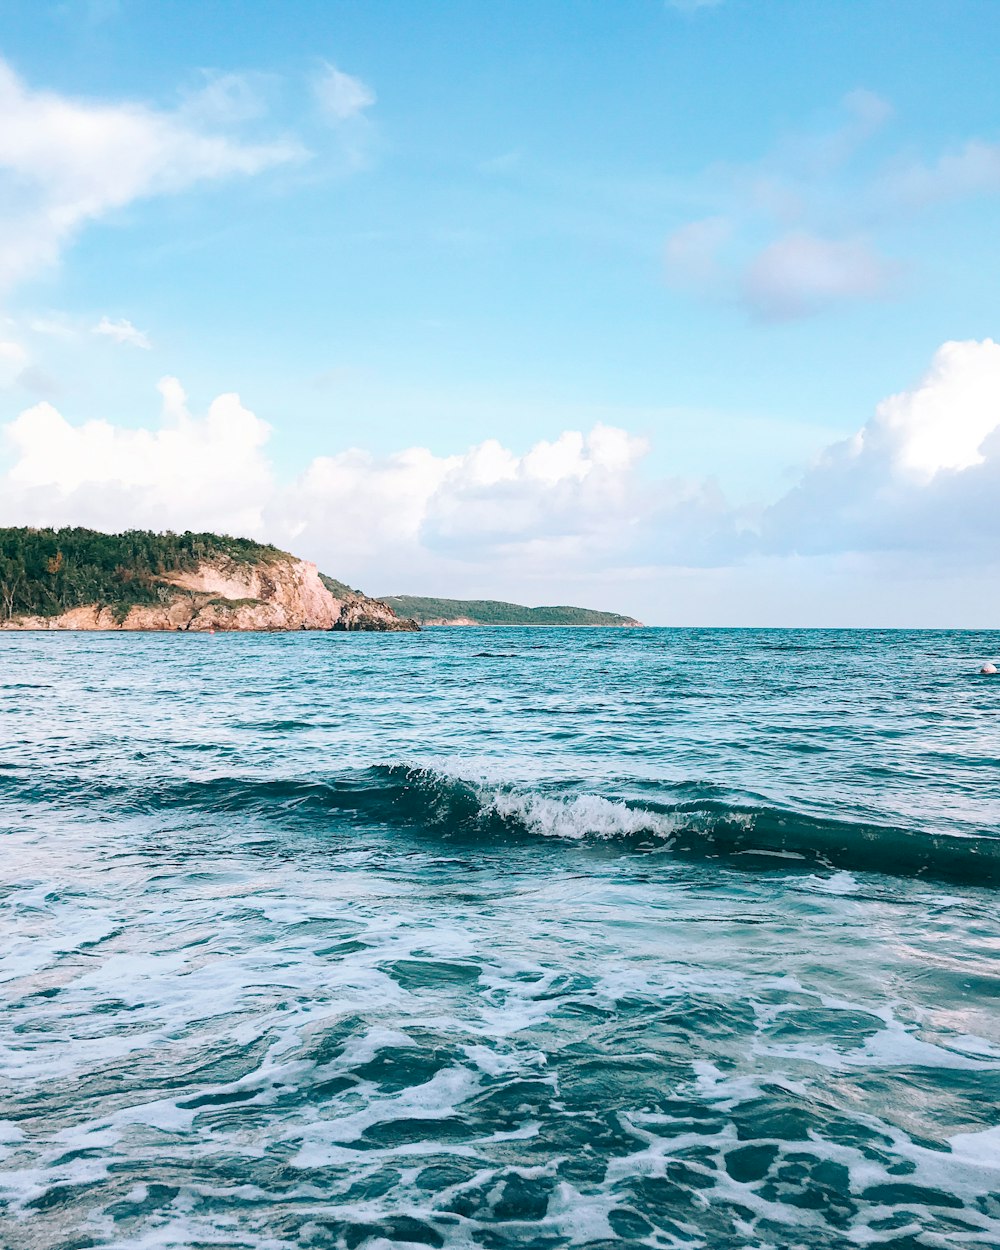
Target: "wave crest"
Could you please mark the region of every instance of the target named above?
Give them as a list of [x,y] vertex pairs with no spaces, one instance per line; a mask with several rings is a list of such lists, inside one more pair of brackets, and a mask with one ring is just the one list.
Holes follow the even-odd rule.
[[746,864],[751,857],[777,857],[840,868],[932,877],[992,886],[1000,885],[1000,837],[942,834],[800,812],[758,800],[738,802],[719,797],[719,787],[688,784],[665,789],[664,801],[610,798],[590,793],[552,793],[402,764],[387,764],[313,780],[271,778],[263,780],[231,775],[138,785],[110,781],[67,793],[66,786],[34,776],[4,777],[0,791],[7,802],[99,802],[107,814],[152,816],[181,808],[204,815],[242,814],[281,825],[290,822],[328,831],[332,816],[342,825],[410,829],[452,841],[485,843],[541,838],[566,842],[603,842],[634,850],[655,847],[688,858],[719,859]]

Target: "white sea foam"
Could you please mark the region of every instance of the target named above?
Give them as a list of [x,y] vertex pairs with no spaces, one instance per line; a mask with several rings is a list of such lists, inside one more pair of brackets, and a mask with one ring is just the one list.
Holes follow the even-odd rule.
[[290,1137],[303,1143],[291,1161],[294,1166],[305,1169],[327,1166],[327,1149],[331,1144],[335,1148],[357,1142],[364,1132],[375,1125],[401,1120],[441,1120],[457,1114],[459,1106],[480,1087],[475,1073],[466,1068],[449,1068],[438,1072],[428,1082],[410,1087],[390,1097],[371,1097],[363,1108],[315,1121],[292,1131]]
[[956,1134],[949,1139],[954,1153],[958,1158],[969,1165],[988,1169],[997,1173],[1000,1181],[1000,1125],[980,1132]]
[[596,795],[582,795],[569,799],[553,799],[530,793],[501,790],[484,790],[481,794],[485,810],[504,818],[517,820],[533,833],[547,837],[576,840],[586,837],[612,838],[648,833],[664,839],[669,838],[676,828],[676,820],[670,816],[632,808],[623,803],[611,801]]

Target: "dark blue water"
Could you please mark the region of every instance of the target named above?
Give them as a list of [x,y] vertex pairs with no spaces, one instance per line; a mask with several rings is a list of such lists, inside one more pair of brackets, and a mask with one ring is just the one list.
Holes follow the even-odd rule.
[[979,664],[1000,654],[1000,634],[753,631],[453,630],[410,635],[0,635],[0,1243],[11,1250],[378,1247],[702,1247],[713,1249],[1000,1246],[1000,680],[977,676]]

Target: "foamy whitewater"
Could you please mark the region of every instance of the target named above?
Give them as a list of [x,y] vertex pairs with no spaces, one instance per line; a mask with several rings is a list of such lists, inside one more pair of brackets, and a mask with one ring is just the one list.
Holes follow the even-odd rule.
[[1000,633],[467,629],[408,635],[0,635],[0,874],[0,1244],[11,1250],[298,1248],[651,1246],[738,1250],[1000,1246],[1000,731],[1000,680],[977,671],[1000,654]]

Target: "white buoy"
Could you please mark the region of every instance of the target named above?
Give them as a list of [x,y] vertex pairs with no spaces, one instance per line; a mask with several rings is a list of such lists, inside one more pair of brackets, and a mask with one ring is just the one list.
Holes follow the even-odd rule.
[[979,671],[983,675],[994,675],[998,673],[997,665],[991,662],[986,662]]

